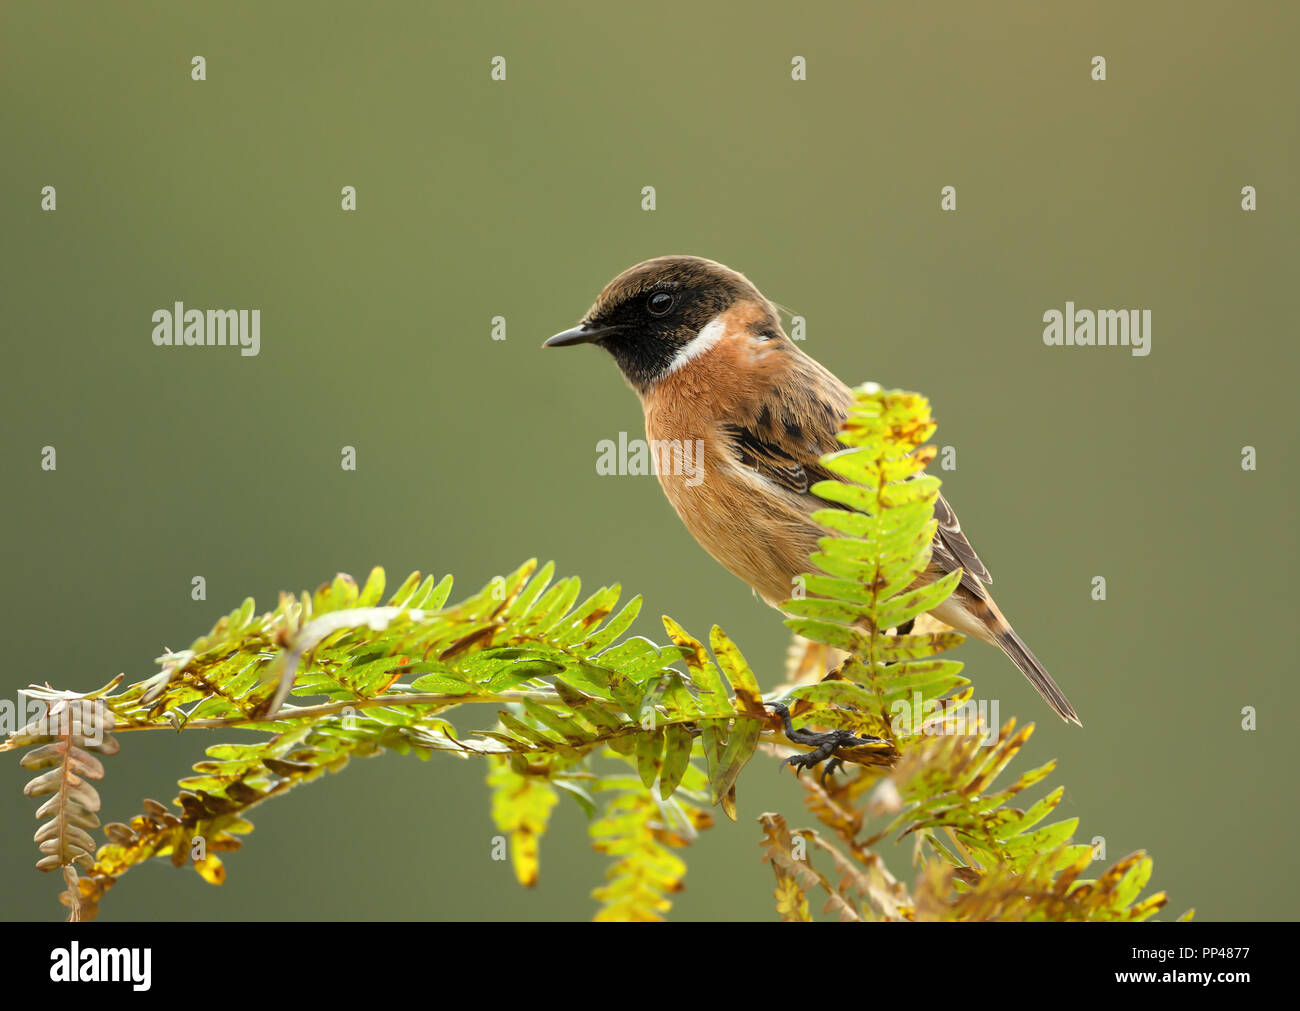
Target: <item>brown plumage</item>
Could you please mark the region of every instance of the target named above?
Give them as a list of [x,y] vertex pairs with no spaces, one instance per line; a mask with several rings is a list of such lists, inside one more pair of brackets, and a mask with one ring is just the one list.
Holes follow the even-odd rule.
[[[640,398],[650,443],[702,444],[702,475],[660,468],[659,479],[667,497],[694,537],[712,556],[774,606],[791,597],[795,578],[809,569],[808,557],[825,532],[809,516],[827,503],[808,492],[813,483],[833,476],[818,463],[821,456],[841,448],[835,436],[853,398],[848,387],[786,337],[774,308],[744,276],[718,263],[694,257],[674,256],[648,260],[625,271],[607,285],[579,325],[548,340],[547,347],[595,342],[609,351]],[[986,588],[993,579],[972,547],[948,502],[940,495],[934,509],[938,524],[930,565],[918,585],[960,569],[959,588],[932,613],[939,621],[1003,649],[1063,720],[1080,723],[1070,702],[1004,617]]]

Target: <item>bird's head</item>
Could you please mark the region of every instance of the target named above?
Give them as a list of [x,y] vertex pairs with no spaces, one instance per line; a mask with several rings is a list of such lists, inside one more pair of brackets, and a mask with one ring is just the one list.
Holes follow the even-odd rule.
[[630,385],[644,395],[664,377],[725,338],[744,335],[760,341],[785,339],[776,311],[748,279],[720,263],[694,256],[666,256],[647,260],[629,268],[608,283],[577,326],[552,336],[543,347],[563,347],[594,342],[612,354]]

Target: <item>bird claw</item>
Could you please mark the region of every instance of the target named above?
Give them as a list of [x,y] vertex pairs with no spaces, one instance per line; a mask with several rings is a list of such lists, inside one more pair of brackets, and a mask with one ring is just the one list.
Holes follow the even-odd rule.
[[838,757],[833,757],[823,765],[820,777],[821,786],[825,787],[827,777],[833,774],[845,765],[843,760]]
[[811,746],[813,750],[786,758],[781,764],[795,768],[797,778],[801,776],[803,770],[813,768],[825,762],[820,778],[823,787],[827,777],[843,766],[843,760],[836,754],[841,748],[884,743],[879,737],[860,737],[847,730],[839,729],[827,732],[818,732],[793,728],[788,709],[783,703],[763,703],[773,710],[783,720],[785,736],[793,743]]

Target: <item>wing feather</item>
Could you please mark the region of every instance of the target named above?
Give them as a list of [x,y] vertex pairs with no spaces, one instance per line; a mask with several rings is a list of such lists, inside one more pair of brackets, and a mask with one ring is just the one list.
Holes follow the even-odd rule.
[[[826,504],[807,491],[813,483],[835,477],[819,463],[821,455],[843,448],[835,437],[853,396],[846,386],[811,359],[803,355],[798,370],[808,372],[800,381],[771,387],[738,422],[725,426],[724,431],[739,462],[788,492],[808,496],[818,509]],[[935,500],[934,513],[938,526],[933,545],[933,558],[948,572],[962,570],[962,585],[982,599],[987,596],[982,585],[992,583],[992,576],[968,540],[953,509],[941,494]]]

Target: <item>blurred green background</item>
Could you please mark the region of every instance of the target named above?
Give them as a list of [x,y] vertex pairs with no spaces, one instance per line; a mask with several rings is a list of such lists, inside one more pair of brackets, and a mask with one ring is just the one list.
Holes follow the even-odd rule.
[[[412,568],[458,576],[454,600],[536,554],[593,587],[617,580],[648,602],[637,630],[663,642],[656,616],[668,612],[699,635],[718,622],[740,643],[767,687],[778,683],[787,637],[778,617],[694,544],[650,477],[597,478],[596,442],[642,431],[639,408],[609,360],[594,349],[541,353],[540,340],[577,320],[609,277],[647,256],[691,252],[727,262],[809,322],[806,349],[851,384],[870,379],[928,393],[959,468],[941,475],[1010,616],[1075,702],[1084,730],[1057,721],[1003,656],[976,643],[962,649],[979,695],[1038,728],[1021,768],[1059,756],[1063,816],[1083,818],[1078,839],[1106,838],[1108,862],[1146,847],[1175,914],[1195,905],[1200,919],[1295,918],[1295,734],[1283,710],[1295,669],[1295,336],[1298,16],[1293,4],[818,4],[61,3],[0,4],[0,227],[7,357],[3,393],[5,699],[33,680],[87,691],[121,671],[144,677],[163,647],[182,648],[250,593],[268,608],[277,594],[384,564],[394,585]],[[564,801],[543,844],[541,885],[525,892],[488,852],[494,829],[478,762],[369,759],[262,808],[221,889],[161,862],[130,873],[104,904],[104,918],[587,918],[606,863],[588,848],[582,812]],[[759,862],[757,814],[772,808],[805,825],[801,790],[761,755],[740,780],[740,823],[722,823],[685,854],[691,868],[674,918],[772,918],[772,872]],[[35,818],[15,755],[0,761],[5,917],[58,918],[57,879],[33,871]],[[212,736],[128,735],[102,786],[106,820],[128,818],[146,795],[166,800]],[[1070,299],[1082,307],[1152,309],[1153,354],[1044,347],[1041,315]],[[262,353],[153,347],[151,313],[179,299],[194,308],[262,308]],[[340,471],[341,446],[358,447],[359,471]],[[958,187],[957,213],[939,211],[943,185]],[[340,211],[342,186],[358,187],[358,211]],[[1257,187],[1259,210],[1241,211],[1241,186]],[[57,212],[38,209],[44,185],[57,186]],[[1241,471],[1244,444],[1258,447],[1258,471]],[[1107,57],[1108,81],[1090,80],[1092,56]],[[192,576],[207,577],[208,601],[190,600]],[[1241,730],[1241,707],[1257,707],[1259,730]],[[38,466],[45,444],[58,449],[56,473]],[[644,185],[657,187],[658,210],[639,209]],[[190,80],[192,56],[207,58],[207,81]],[[1089,598],[1094,575],[1108,578],[1108,600]],[[790,80],[794,55],[808,58],[807,81]],[[495,315],[508,318],[508,340],[489,339]],[[507,81],[489,79],[495,55],[507,58]],[[487,713],[464,712],[461,727],[487,727]]]

